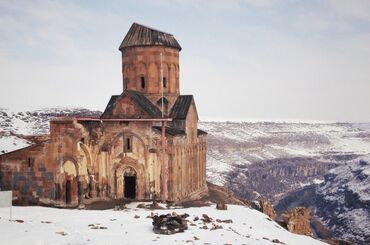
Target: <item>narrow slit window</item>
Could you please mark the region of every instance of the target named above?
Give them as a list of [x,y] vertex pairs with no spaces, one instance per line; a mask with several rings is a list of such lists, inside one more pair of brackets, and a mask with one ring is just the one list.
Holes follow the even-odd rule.
[[128,153],[131,152],[132,152],[132,147],[133,149],[132,142],[132,137],[126,137],[124,141],[124,152]]
[[163,87],[166,88],[167,88],[167,84],[166,77],[163,77]]
[[130,151],[131,151],[131,143],[130,138],[127,138],[126,140],[127,146],[127,150]]
[[141,88],[144,89],[145,87],[145,77],[143,76],[142,75],[140,79],[141,83]]
[[34,158],[30,158],[29,156],[27,163],[28,161],[28,166],[29,168],[33,168],[34,160]]

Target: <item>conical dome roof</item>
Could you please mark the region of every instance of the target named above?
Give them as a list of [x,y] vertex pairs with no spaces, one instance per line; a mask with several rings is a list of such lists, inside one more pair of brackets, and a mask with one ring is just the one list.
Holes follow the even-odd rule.
[[172,34],[166,33],[137,23],[133,23],[130,29],[126,35],[119,48],[120,52],[125,48],[129,47],[148,46],[162,46],[175,48],[181,51],[181,47],[180,45]]

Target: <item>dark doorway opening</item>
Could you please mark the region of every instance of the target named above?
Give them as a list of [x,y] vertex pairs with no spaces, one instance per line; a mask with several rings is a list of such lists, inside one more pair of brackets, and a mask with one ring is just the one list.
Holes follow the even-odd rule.
[[124,176],[124,194],[125,198],[129,198],[134,199],[136,198],[136,177],[134,176]]
[[66,188],[65,186],[66,194],[66,204],[70,204],[72,200],[72,184],[70,180],[67,180],[66,183]]

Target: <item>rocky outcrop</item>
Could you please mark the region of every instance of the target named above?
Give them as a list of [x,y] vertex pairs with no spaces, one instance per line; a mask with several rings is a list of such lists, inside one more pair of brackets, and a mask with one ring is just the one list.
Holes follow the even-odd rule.
[[269,202],[266,200],[261,199],[259,202],[260,207],[260,211],[268,216],[273,220],[277,219],[276,218],[276,214],[273,207],[270,202]]
[[310,236],[312,236],[310,225],[311,216],[310,211],[309,209],[303,207],[299,207],[287,212],[284,212],[281,216],[281,221],[278,222],[283,225],[287,230],[293,233]]
[[227,205],[223,202],[218,202],[216,205],[216,209],[221,210],[227,210]]

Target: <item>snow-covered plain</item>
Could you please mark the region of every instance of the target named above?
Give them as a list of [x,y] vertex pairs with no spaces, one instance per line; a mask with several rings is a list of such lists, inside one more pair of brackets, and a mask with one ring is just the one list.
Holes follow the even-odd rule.
[[[40,207],[13,207],[13,219],[24,220],[24,224],[9,220],[8,208],[0,208],[0,244],[7,244],[111,244],[219,244],[271,244],[274,238],[286,244],[313,245],[323,243],[310,237],[294,234],[287,231],[268,219],[268,217],[258,211],[243,206],[229,205],[227,210],[217,210],[214,205],[208,207],[164,210],[156,210],[136,209],[137,203],[128,204],[129,209],[121,211],[105,210],[101,211],[60,209]],[[172,235],[162,235],[154,234],[152,230],[152,219],[147,217],[152,212],[162,214],[173,212],[180,214],[187,213],[191,216],[187,218],[190,222],[188,230],[183,233],[179,233]],[[200,229],[205,224],[200,220],[193,222],[195,216],[201,218],[202,214],[206,214],[215,220],[218,219],[222,220],[231,219],[234,223],[217,223],[222,225],[223,229],[211,230]],[[106,229],[91,229],[91,224],[97,227],[106,227]],[[213,227],[208,223],[209,228]],[[196,226],[190,225],[192,223]]]

